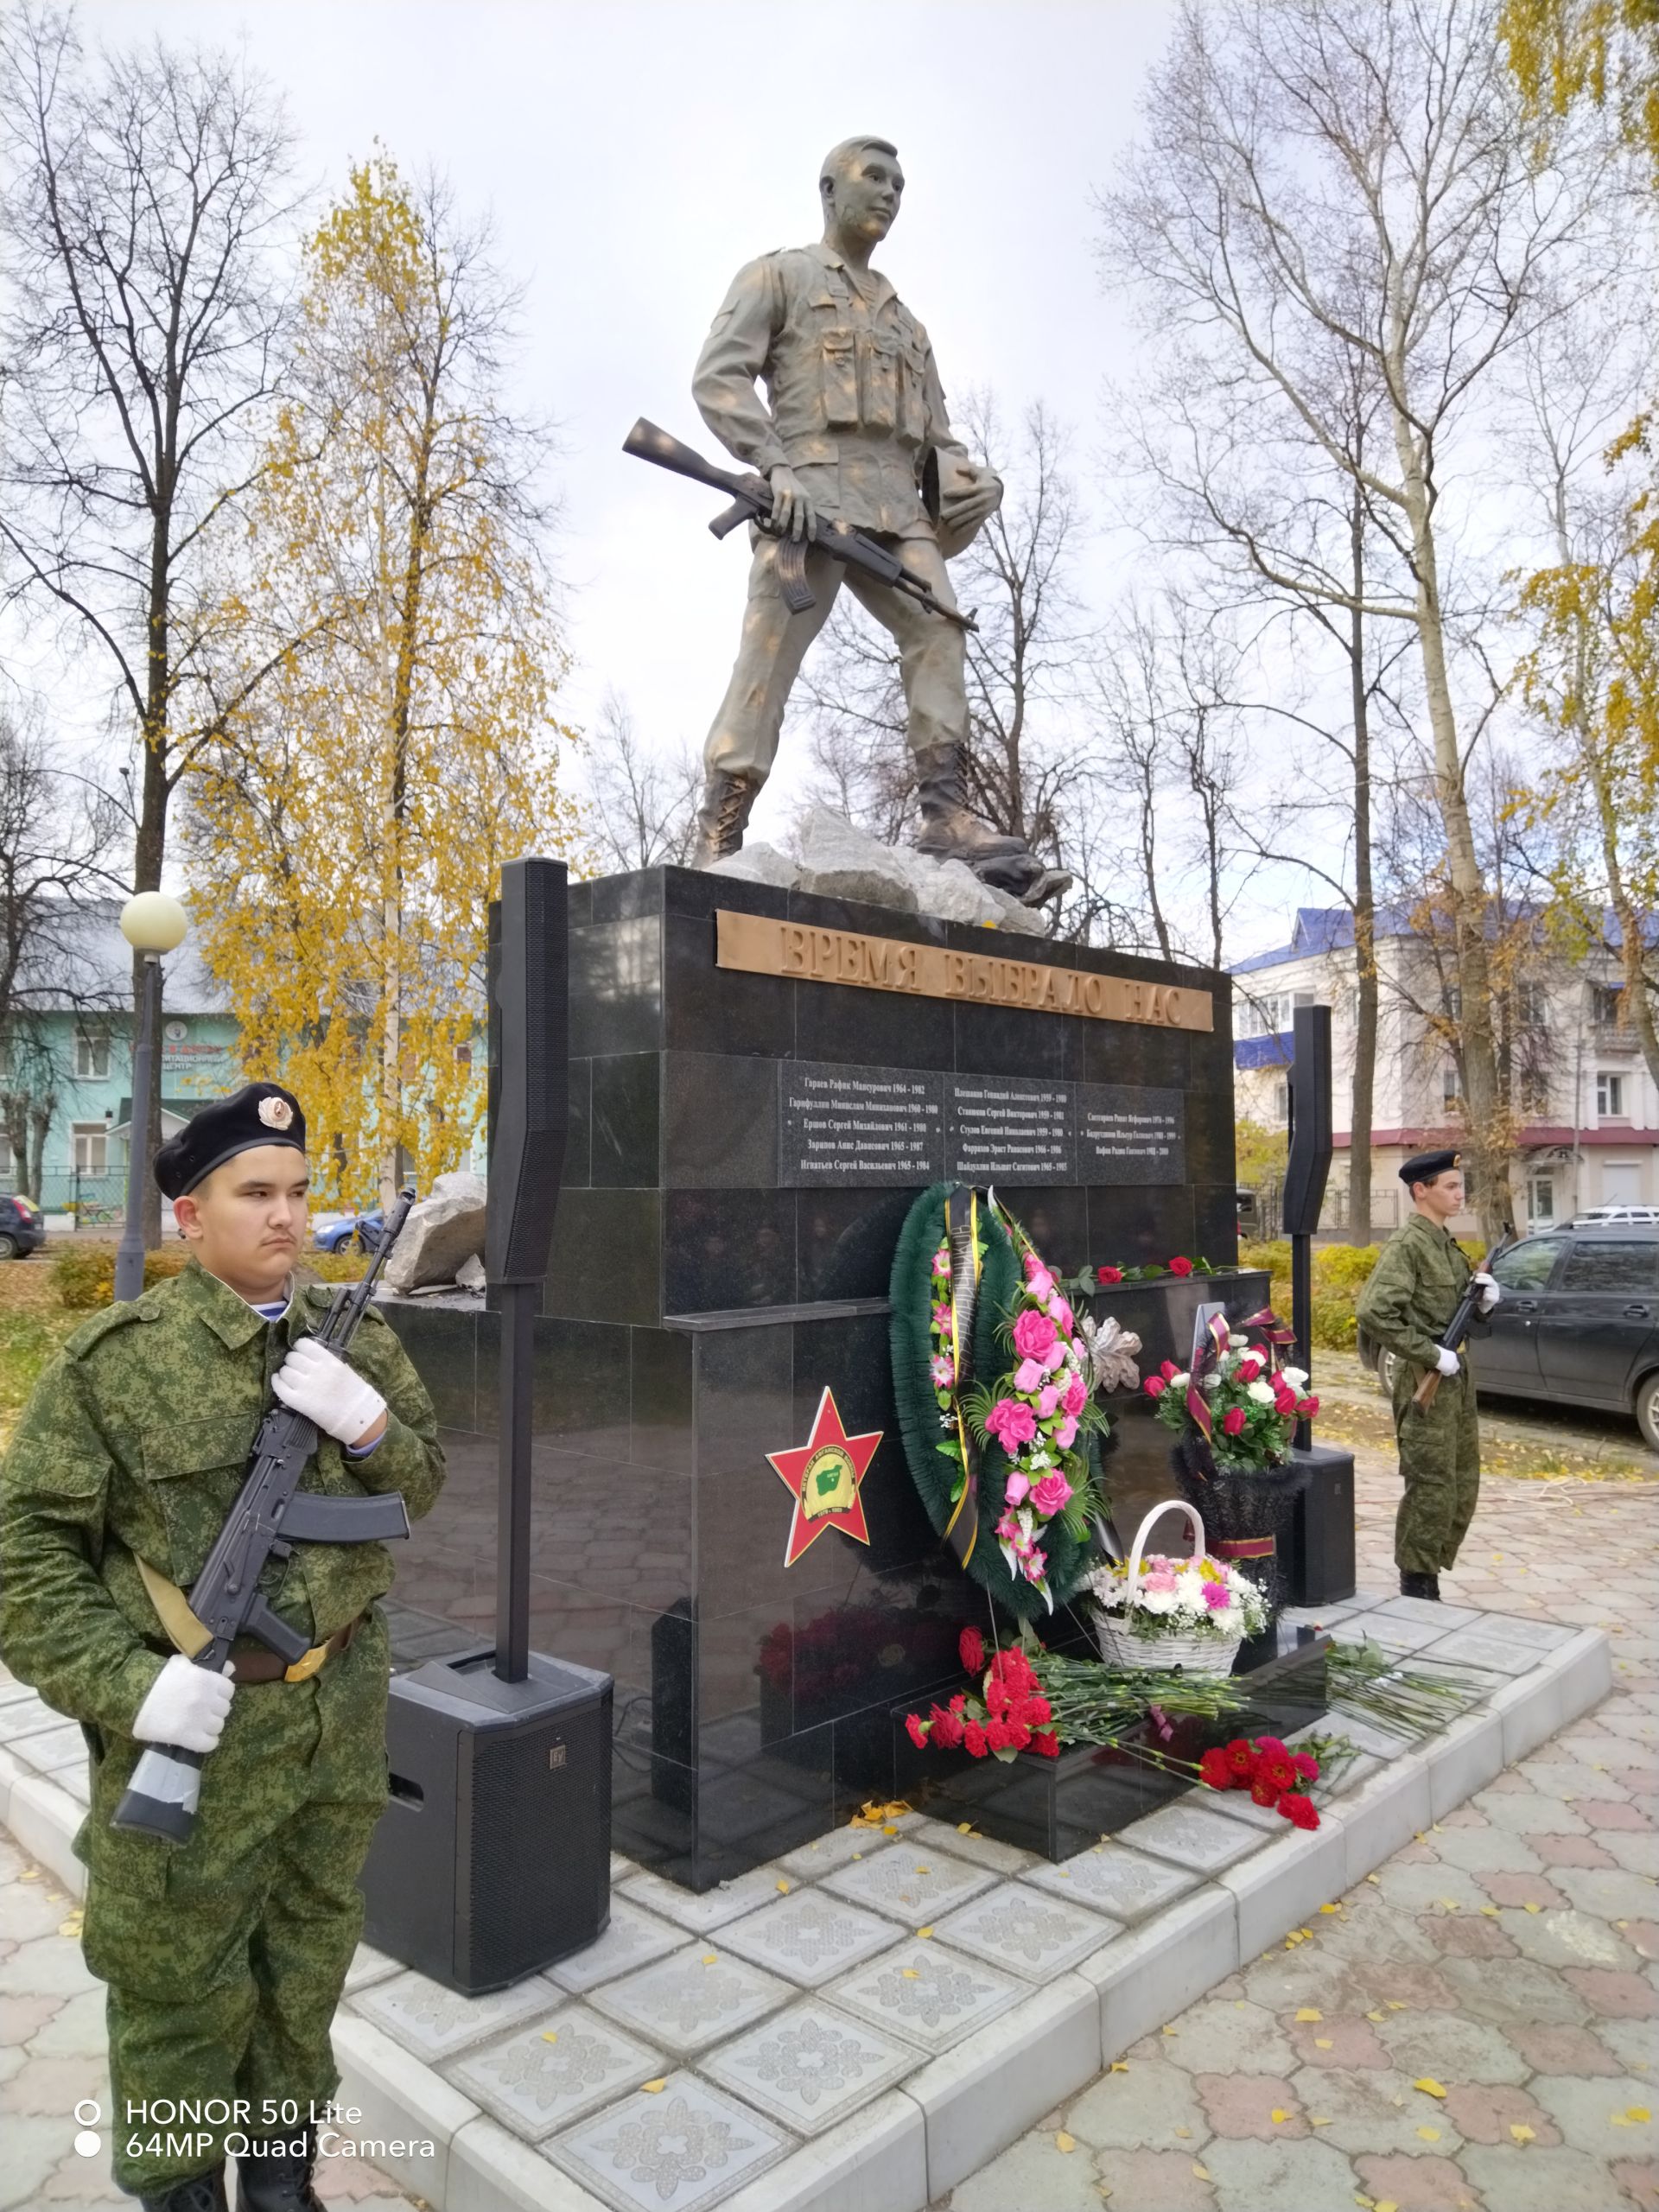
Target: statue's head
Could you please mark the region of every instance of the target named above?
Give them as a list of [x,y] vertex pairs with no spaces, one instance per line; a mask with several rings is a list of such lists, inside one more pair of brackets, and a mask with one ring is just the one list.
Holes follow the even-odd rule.
[[834,147],[821,163],[820,187],[826,233],[835,229],[874,245],[887,236],[899,211],[905,181],[895,148],[889,142],[869,135],[847,138]]

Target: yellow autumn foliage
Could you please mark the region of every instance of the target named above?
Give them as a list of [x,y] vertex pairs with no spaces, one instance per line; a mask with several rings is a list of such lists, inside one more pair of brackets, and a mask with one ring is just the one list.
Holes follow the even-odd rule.
[[410,189],[385,156],[360,168],[308,246],[294,377],[250,518],[246,575],[236,582],[250,660],[272,639],[278,664],[190,779],[188,872],[200,950],[239,1019],[245,1074],[284,1080],[306,1105],[321,1196],[362,1203],[410,1167],[421,1183],[466,1160],[484,1110],[486,912],[505,861],[533,851],[582,860],[579,810],[560,787],[561,750],[575,738],[554,716],[565,659],[550,614],[531,482],[534,453],[498,398],[499,348],[508,304],[472,239],[457,232],[441,189]]

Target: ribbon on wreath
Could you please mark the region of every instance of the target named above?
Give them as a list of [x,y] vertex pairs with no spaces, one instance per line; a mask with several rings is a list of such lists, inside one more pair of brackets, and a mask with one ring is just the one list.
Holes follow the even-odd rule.
[[1201,1327],[1196,1331],[1185,1393],[1185,1410],[1208,1446],[1213,1437],[1213,1418],[1202,1389],[1203,1379],[1229,1345],[1229,1329],[1224,1308],[1218,1305],[1205,1313]]
[[[1294,1347],[1296,1340],[1294,1330],[1284,1324],[1270,1308],[1264,1308],[1241,1322],[1241,1327],[1246,1330],[1259,1330],[1265,1344],[1271,1347]],[[1275,1371],[1281,1363],[1275,1350],[1270,1356],[1270,1365]]]
[[978,1531],[978,1450],[962,1409],[963,1397],[971,1382],[972,1345],[982,1262],[978,1233],[978,1198],[972,1188],[959,1188],[947,1195],[944,1205],[945,1236],[950,1256],[950,1340],[953,1376],[952,1394],[962,1469],[962,1484],[944,1535],[960,1566],[966,1567],[973,1552]]

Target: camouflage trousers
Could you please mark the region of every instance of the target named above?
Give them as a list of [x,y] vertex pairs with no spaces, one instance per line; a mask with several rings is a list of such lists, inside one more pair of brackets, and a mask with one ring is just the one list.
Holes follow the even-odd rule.
[[1475,1386],[1465,1364],[1455,1376],[1443,1378],[1430,1408],[1422,1410],[1413,1400],[1423,1370],[1396,1361],[1392,1396],[1403,1493],[1396,1513],[1395,1556],[1401,1572],[1434,1574],[1451,1570],[1476,1510],[1479,1483],[1479,1446]]
[[[196,1833],[181,1848],[108,1825],[141,1748],[129,1739],[106,1738],[93,1761],[91,1811],[75,1847],[90,1868],[83,1941],[88,1967],[106,1983],[114,2179],[124,2190],[151,2194],[215,2167],[240,2139],[291,2140],[302,2123],[338,2087],[328,2031],[361,1929],[363,1905],[356,1883],[387,1794],[385,1728],[388,1659],[385,1627],[377,1615],[308,1682],[240,1686],[219,1746],[205,1764]],[[232,2115],[212,2125],[194,2117],[151,2125],[143,2109],[172,2100],[193,2107],[223,2099]]]

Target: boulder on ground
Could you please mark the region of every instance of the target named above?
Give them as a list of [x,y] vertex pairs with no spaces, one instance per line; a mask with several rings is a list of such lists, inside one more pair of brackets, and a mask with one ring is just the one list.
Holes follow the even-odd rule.
[[430,1194],[414,1206],[382,1273],[387,1288],[406,1292],[424,1286],[451,1283],[467,1259],[483,1255],[485,1240],[485,1213],[487,1189],[485,1178],[465,1171],[436,1176]]

